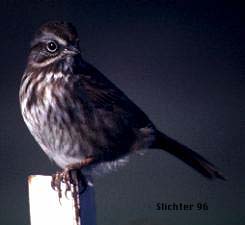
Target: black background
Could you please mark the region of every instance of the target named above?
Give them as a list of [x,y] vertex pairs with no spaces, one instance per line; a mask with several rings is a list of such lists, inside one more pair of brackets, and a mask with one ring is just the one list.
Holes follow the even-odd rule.
[[[5,225],[22,225],[29,224],[27,185],[27,176],[31,174],[51,174],[58,168],[48,160],[30,135],[21,118],[18,101],[18,88],[25,65],[30,40],[34,32],[41,23],[51,19],[71,21],[77,27],[80,37],[83,57],[98,68],[144,110],[158,127],[167,134],[188,145],[217,165],[229,179],[227,182],[207,180],[181,162],[166,153],[155,150],[147,153],[144,157],[132,156],[130,162],[123,168],[110,174],[95,178],[98,225],[151,225],[206,224],[225,225],[245,223],[244,207],[245,201],[244,128],[242,132],[242,109],[244,109],[244,87],[242,79],[244,72],[244,8],[239,2],[211,1],[153,1],[122,1],[51,1],[47,0],[21,1],[10,0],[0,2],[0,96],[1,100],[0,109],[0,197],[1,201],[0,212],[0,224]],[[155,209],[156,202],[176,202],[189,203],[208,202],[209,211],[170,212],[160,212]]]

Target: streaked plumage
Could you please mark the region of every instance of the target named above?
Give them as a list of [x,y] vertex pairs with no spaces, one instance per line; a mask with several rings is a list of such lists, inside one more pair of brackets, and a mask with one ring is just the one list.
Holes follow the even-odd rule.
[[158,131],[142,110],[138,107],[121,91],[93,66],[83,60],[79,51],[79,41],[76,30],[71,24],[63,22],[48,22],[40,27],[36,33],[32,42],[26,69],[22,79],[20,91],[20,102],[23,118],[30,131],[45,153],[63,169],[88,157],[96,158],[95,162],[87,166],[87,168],[99,166],[104,163],[119,161],[132,152],[138,152],[145,148],[159,148],[167,151],[187,163],[208,178],[224,178],[212,164],[185,146],[177,142]]

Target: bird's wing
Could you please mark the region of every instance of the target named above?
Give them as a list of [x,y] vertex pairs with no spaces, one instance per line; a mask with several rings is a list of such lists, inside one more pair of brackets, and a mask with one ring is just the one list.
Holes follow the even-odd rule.
[[136,105],[117,87],[95,68],[88,64],[86,68],[80,73],[81,75],[82,88],[88,100],[92,103],[94,107],[98,108],[122,113],[124,115],[131,118],[134,122],[137,127],[142,127],[150,123],[150,121],[143,111]]

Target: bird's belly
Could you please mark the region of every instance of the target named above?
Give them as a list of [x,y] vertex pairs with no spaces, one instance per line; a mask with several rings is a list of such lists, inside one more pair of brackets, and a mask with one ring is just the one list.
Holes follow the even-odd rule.
[[[70,119],[66,111],[60,111],[56,106],[50,105],[49,106],[37,103],[28,109],[24,105],[22,108],[22,112],[24,120],[31,133],[35,139],[41,147],[44,152],[62,168],[71,163],[74,163],[79,161],[85,157],[85,153],[82,149],[82,136],[78,130],[76,126],[72,126],[70,123]],[[79,124],[79,121],[76,122]]]
[[31,86],[26,87],[26,83],[32,78],[27,76],[21,91],[26,91],[26,96],[21,101],[21,109],[24,120],[30,131],[45,153],[61,167],[63,167],[71,163],[75,163],[88,156],[100,155],[101,161],[112,161],[117,159],[128,153],[136,138],[135,134],[127,117],[123,112],[116,112],[103,108],[96,108],[90,102],[86,100],[86,96],[77,96],[72,90],[68,91],[66,86],[55,86],[45,83],[39,85],[34,92]]
[[24,119],[30,131],[45,153],[61,167],[63,168],[67,165],[73,163],[78,162],[87,156],[96,155],[101,155],[104,161],[111,161],[115,160],[129,151],[132,137],[132,132],[124,128],[122,121],[119,123],[114,114],[97,111],[93,111],[89,115],[85,113],[84,108],[74,105],[73,108],[65,108],[61,109],[52,103],[53,104],[44,104],[38,103],[29,108],[23,107],[22,112]]

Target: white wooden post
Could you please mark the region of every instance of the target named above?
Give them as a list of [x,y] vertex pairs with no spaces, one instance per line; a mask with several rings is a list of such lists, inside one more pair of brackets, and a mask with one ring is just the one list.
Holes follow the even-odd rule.
[[91,225],[96,225],[96,212],[94,194],[94,188],[89,185],[85,192],[79,195],[80,216],[77,220],[76,218],[75,202],[69,190],[66,198],[65,191],[65,184],[62,183],[61,187],[62,191],[62,196],[59,200],[58,194],[51,186],[51,176],[33,175],[28,177],[29,193],[30,215],[31,225]]

